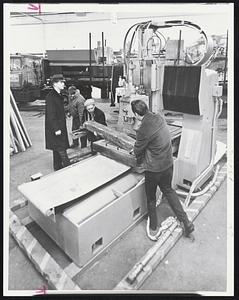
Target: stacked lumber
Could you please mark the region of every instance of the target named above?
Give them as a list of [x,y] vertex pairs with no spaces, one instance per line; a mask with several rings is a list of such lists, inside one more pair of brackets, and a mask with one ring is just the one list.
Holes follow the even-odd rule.
[[11,102],[10,111],[10,154],[12,154],[24,151],[29,147],[33,144],[32,143],[24,125],[23,121],[20,114],[13,95],[11,91],[10,92],[10,104]]

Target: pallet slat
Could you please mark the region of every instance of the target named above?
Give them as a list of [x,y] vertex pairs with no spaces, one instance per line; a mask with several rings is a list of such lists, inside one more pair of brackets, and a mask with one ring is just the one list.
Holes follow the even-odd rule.
[[29,258],[35,267],[48,282],[50,286],[57,290],[81,290],[79,286],[75,283],[72,280],[66,273],[40,244],[32,235],[24,225],[22,225],[20,221],[16,215],[12,212],[10,212],[10,232],[24,252]]

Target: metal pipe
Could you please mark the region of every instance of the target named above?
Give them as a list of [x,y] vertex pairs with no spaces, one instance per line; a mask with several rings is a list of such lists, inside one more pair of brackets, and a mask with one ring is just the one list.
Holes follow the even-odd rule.
[[227,64],[228,50],[228,29],[227,31],[226,46],[226,55],[225,60],[224,73],[223,88],[225,89],[226,76]]
[[89,62],[90,70],[89,68],[90,82],[90,87],[92,84],[92,71],[91,67],[92,63],[91,54],[91,33],[89,33]]
[[181,41],[181,35],[182,31],[180,29],[179,34],[178,46],[177,57],[177,63],[179,66],[180,59],[180,55]]
[[[202,190],[198,192],[194,193],[191,194],[192,197],[197,197],[202,195],[208,191],[214,184],[216,180],[219,170],[219,165],[217,165],[213,178],[206,187]],[[176,190],[176,193],[179,195],[183,196],[187,196],[189,194],[187,193],[182,191]]]
[[103,89],[104,87],[105,80],[104,67],[104,34],[102,31],[102,59],[103,73]]
[[218,119],[221,114],[223,106],[223,99],[221,98],[219,98],[219,111],[217,115],[217,117]]

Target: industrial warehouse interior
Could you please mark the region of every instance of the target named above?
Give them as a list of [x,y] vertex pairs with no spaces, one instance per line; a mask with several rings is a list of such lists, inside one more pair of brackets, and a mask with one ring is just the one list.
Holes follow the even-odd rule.
[[232,296],[234,291],[233,162],[233,77],[234,3],[165,3],[89,4],[71,3],[4,3],[4,225],[4,272],[4,295],[87,294],[107,293],[112,294],[176,294]]

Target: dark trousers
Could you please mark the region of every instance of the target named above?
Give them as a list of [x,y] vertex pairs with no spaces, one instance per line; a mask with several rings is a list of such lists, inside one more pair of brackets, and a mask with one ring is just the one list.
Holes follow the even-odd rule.
[[[80,123],[79,116],[74,116],[72,120],[72,131],[76,130],[80,128]],[[84,138],[85,137],[81,137],[80,139],[81,143],[81,148],[87,147],[86,146],[86,142]],[[76,138],[72,140],[74,146],[79,146],[79,138]]]
[[80,138],[81,144],[81,148],[85,148],[87,145],[87,135],[83,136]]
[[53,165],[54,171],[56,171],[60,169],[70,165],[70,161],[68,157],[67,153],[65,149],[60,149],[62,150],[53,150]]
[[167,200],[169,204],[179,221],[184,223],[184,225],[187,225],[189,221],[187,216],[181,204],[175,191],[172,187],[173,166],[164,171],[160,172],[155,172],[145,171],[145,187],[147,199],[147,203],[148,211],[150,222],[150,229],[155,230],[159,224],[158,225],[156,210],[156,192],[158,185],[164,196]]

